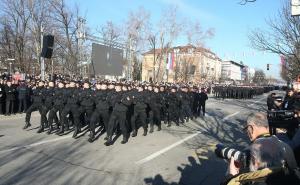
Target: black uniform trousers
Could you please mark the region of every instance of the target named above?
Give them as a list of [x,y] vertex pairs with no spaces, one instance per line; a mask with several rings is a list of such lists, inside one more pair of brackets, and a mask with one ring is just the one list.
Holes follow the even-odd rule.
[[174,104],[169,104],[168,109],[168,122],[170,123],[172,121],[176,123],[179,123],[179,110],[178,112],[179,107]]
[[80,110],[78,105],[76,104],[67,104],[62,111],[61,115],[62,117],[62,121],[61,125],[64,129],[64,126],[67,126],[68,128],[69,124],[68,117],[67,117],[69,114],[69,117],[72,116],[74,123],[75,126],[79,128],[81,128],[80,119]]
[[6,115],[14,113],[14,110],[15,100],[6,100]]
[[126,125],[126,117],[127,111],[119,111],[113,110],[113,111],[110,117],[108,125],[107,134],[108,137],[112,137],[115,129],[119,126],[121,130],[123,137],[126,138],[128,133]]
[[60,122],[62,122],[62,116],[63,106],[53,106],[51,110],[49,112],[48,118],[48,122],[49,126],[52,126],[53,122],[56,122],[57,123],[57,127],[59,127],[59,123],[57,115],[57,111],[59,115]]
[[109,114],[109,110],[107,109],[95,109],[95,110],[92,114],[90,121],[90,125],[89,126],[91,131],[94,132],[95,132],[95,130],[97,123],[101,123],[101,121],[104,125],[106,131],[108,130]]
[[80,107],[81,115],[83,116],[84,126],[85,124],[89,125],[90,124],[90,120],[94,111],[94,106],[82,106]]
[[153,128],[154,124],[156,124],[160,129],[161,125],[161,118],[160,107],[153,106],[152,108],[151,106],[151,111],[149,113],[149,119],[151,128]]
[[[40,114],[42,113],[43,105],[42,103],[34,103],[27,109],[26,114],[25,121],[28,122],[30,122],[31,114],[33,112],[37,110],[41,113]],[[42,121],[42,116],[41,118],[41,123]]]
[[146,110],[144,109],[139,109],[135,107],[134,109],[134,113],[132,117],[131,118],[131,126],[132,130],[137,130],[136,121],[139,119],[140,120],[142,125],[145,131],[147,129],[147,125],[146,121],[147,117]]
[[204,102],[200,102],[199,107],[199,116],[202,109],[203,116],[205,116],[205,100]]
[[2,111],[4,111],[3,107],[4,109],[3,105],[4,107],[4,102],[0,102],[0,115],[5,113]]
[[190,105],[186,104],[183,104],[181,110],[180,116],[180,120],[182,120],[183,122],[184,118],[187,118],[187,122],[192,116],[192,114],[191,110]]

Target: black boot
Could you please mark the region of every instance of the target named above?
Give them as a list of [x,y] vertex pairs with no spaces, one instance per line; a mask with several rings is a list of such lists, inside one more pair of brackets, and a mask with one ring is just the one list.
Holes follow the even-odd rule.
[[75,138],[79,132],[79,130],[78,126],[75,126],[75,129],[72,137]]
[[60,127],[60,129],[58,133],[57,134],[59,135],[64,133],[64,127],[63,123]]
[[90,136],[88,140],[91,144],[94,140],[95,138],[95,133],[92,131],[91,130]]
[[154,126],[152,125],[150,125],[150,129],[149,133],[153,133],[154,129]]
[[66,127],[66,131],[69,131],[70,127],[69,129],[69,124],[67,124]]
[[133,130],[132,135],[132,137],[136,137],[137,135],[137,130]]
[[146,136],[148,131],[147,128],[145,129],[144,130],[143,136]]
[[160,131],[161,129],[161,125],[158,125],[158,127],[157,131]]
[[53,129],[53,127],[51,123],[49,126],[49,129],[47,133],[48,135],[51,134],[51,133]]
[[31,126],[30,122],[28,121],[26,121],[25,126],[24,125],[23,129],[26,129]]
[[113,144],[112,137],[113,136],[109,136],[106,142],[105,143],[106,146],[109,146]]
[[42,133],[44,130],[44,125],[42,124],[37,132],[38,133]]
[[49,124],[48,125],[48,121],[45,121],[45,125],[44,123],[45,128],[48,128]]
[[121,144],[124,144],[128,142],[128,137],[127,136],[123,136],[123,140],[122,140]]
[[171,122],[168,122],[168,123],[167,127],[171,127]]

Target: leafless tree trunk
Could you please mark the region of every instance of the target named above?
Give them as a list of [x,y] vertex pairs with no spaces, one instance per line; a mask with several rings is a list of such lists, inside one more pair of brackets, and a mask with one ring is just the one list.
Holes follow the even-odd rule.
[[57,44],[63,52],[61,53],[65,53],[65,60],[64,67],[65,67],[69,70],[71,74],[78,74],[78,48],[76,35],[78,28],[77,19],[78,21],[78,6],[75,12],[70,10],[66,5],[65,0],[57,0],[51,2],[51,6],[53,9],[52,18],[56,24],[55,23],[55,27],[57,31],[57,37],[59,37],[60,38],[55,40]]

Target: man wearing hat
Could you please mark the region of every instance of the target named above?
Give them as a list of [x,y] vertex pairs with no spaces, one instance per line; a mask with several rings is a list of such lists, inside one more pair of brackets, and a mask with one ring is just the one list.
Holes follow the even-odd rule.
[[179,112],[180,102],[176,93],[177,93],[177,87],[175,86],[171,86],[170,89],[170,91],[167,98],[168,112],[168,125],[166,126],[170,127],[171,126],[171,122],[175,122],[176,125],[179,125]]
[[133,99],[134,109],[134,113],[132,117],[131,118],[132,135],[132,137],[138,136],[137,135],[137,128],[138,130],[136,123],[138,119],[139,119],[143,127],[144,131],[143,135],[146,136],[148,131],[147,126],[146,120],[147,116],[146,111],[147,106],[146,102],[145,102],[147,98],[145,95],[144,91],[144,87],[141,83],[138,87],[138,92],[134,94]]
[[113,110],[111,114],[108,126],[107,133],[108,138],[104,145],[108,145],[107,146],[114,144],[113,143],[112,137],[115,129],[119,126],[121,130],[123,137],[123,139],[121,143],[123,144],[127,143],[128,139],[128,130],[126,126],[126,116],[128,109],[128,108],[131,104],[131,99],[126,92],[122,92],[122,84],[116,82],[115,87],[115,92],[111,94],[110,99],[111,104],[113,108]]
[[[31,114],[32,112],[38,110],[41,114],[42,110],[44,101],[44,82],[42,81],[40,81],[36,87],[35,85],[32,89],[33,93],[31,97],[31,98],[33,101],[32,105],[27,109],[26,114],[25,121],[25,125],[23,129],[25,129],[31,126],[30,122]],[[40,129],[42,128],[44,123],[42,122],[45,120],[42,120],[43,118],[41,117],[41,126]]]
[[200,98],[199,105],[200,103],[199,114],[200,116],[201,110],[202,109],[203,116],[205,116],[205,104],[208,99],[208,97],[204,88],[201,88]]
[[85,124],[90,124],[90,119],[93,113],[94,109],[94,104],[95,104],[93,95],[94,93],[92,89],[90,89],[90,83],[87,81],[86,80],[83,84],[83,90],[82,88],[79,92],[79,98],[80,110],[84,120]]
[[73,136],[75,138],[80,131],[81,128],[80,123],[80,119],[79,100],[79,91],[75,86],[75,81],[71,81],[69,86],[71,86],[67,89],[66,96],[66,104],[62,112],[62,118],[61,129],[60,133],[63,133],[65,125],[67,129],[69,128],[69,124],[68,115],[72,117],[74,124],[75,128]]
[[95,100],[96,108],[93,113],[91,117],[90,126],[90,133],[89,142],[93,142],[95,138],[95,128],[97,123],[102,122],[106,132],[108,128],[109,114],[109,108],[110,108],[108,99],[109,91],[107,88],[107,84],[103,82],[104,83],[99,83],[99,81],[96,85],[96,89],[93,95],[93,97]]
[[[53,129],[53,122],[55,121],[57,125],[57,129],[59,129],[59,127],[62,123],[62,112],[64,108],[66,101],[66,91],[64,87],[64,83],[61,81],[59,81],[57,86],[58,87],[54,89],[53,96],[54,97],[52,109],[49,112],[48,121],[49,127],[48,134],[52,134],[51,133]],[[60,124],[57,117],[57,113],[59,113]],[[63,131],[65,130],[60,130],[61,133],[65,132]]]

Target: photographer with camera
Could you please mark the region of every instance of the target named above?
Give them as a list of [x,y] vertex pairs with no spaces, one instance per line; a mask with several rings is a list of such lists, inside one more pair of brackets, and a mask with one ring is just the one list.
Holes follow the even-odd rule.
[[[281,107],[281,110],[271,111],[268,112],[269,125],[271,128],[271,134],[276,134],[280,139],[281,140],[290,145],[290,146],[294,151],[295,155],[298,165],[300,165],[300,131],[299,127],[300,119],[300,93],[299,89],[288,89],[285,97]],[[286,131],[278,134],[275,131],[279,128],[283,129]]]
[[[239,156],[243,156],[242,154],[238,155],[236,154],[247,152],[237,152],[232,149],[224,148],[217,148],[216,151],[217,156],[227,159],[229,159],[228,174],[224,183],[223,184],[233,185],[244,184],[251,182],[255,184],[266,185],[289,184],[289,185],[300,184],[300,177],[297,176],[298,171],[296,170],[297,166],[292,149],[286,144],[282,142],[275,136],[271,136],[269,133],[269,128],[267,116],[265,113],[256,113],[249,116],[245,130],[251,141],[251,144],[248,149],[247,157],[236,157]],[[247,164],[248,172],[243,173],[242,170],[246,167],[242,164]],[[242,161],[239,159],[247,160],[247,162]]]
[[281,102],[279,102],[276,98],[276,93],[271,93],[267,98],[267,104],[268,110],[279,110],[281,106]]

